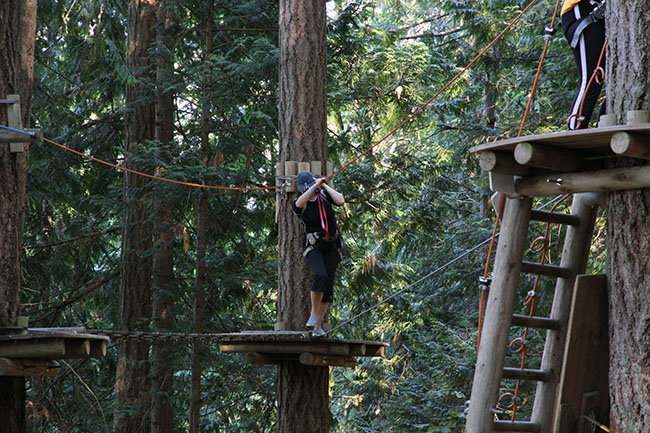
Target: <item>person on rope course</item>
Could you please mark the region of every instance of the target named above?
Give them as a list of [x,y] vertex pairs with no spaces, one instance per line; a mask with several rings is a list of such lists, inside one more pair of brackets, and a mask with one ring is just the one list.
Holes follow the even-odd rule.
[[301,195],[292,203],[293,212],[303,221],[305,229],[303,241],[303,255],[308,262],[314,275],[310,291],[311,311],[306,327],[314,327],[312,336],[322,336],[326,334],[321,327],[329,305],[333,300],[333,291],[336,269],[341,260],[340,253],[342,242],[337,226],[335,214],[332,205],[342,206],[345,202],[343,195],[327,185],[325,178],[315,179],[310,171],[301,171],[296,177],[297,189]]
[[[580,85],[571,109],[571,113],[568,121],[570,130],[587,128],[602,88],[604,73],[600,64],[604,65],[605,23],[605,8],[606,0],[564,0],[561,12],[562,30],[572,49],[580,80]],[[600,76],[590,83],[590,79],[597,69]],[[605,101],[600,108],[599,116],[605,114]]]

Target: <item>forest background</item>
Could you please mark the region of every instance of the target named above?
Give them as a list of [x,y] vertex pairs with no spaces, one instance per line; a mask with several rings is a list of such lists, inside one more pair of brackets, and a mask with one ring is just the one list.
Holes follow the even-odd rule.
[[[550,24],[556,2],[540,1],[473,67],[400,130],[333,179],[348,203],[337,213],[346,247],[329,321],[335,326],[400,290],[409,289],[337,330],[335,337],[390,341],[385,359],[364,359],[357,369],[333,368],[330,377],[332,432],[461,432],[475,362],[479,295],[477,277],[483,274],[488,245],[472,250],[491,236],[495,217],[486,180],[468,148],[487,141],[517,135],[544,43],[544,27]],[[173,72],[162,89],[154,82],[140,83],[174,96],[174,141],[170,148],[148,143],[133,156],[144,166],[162,167],[161,175],[174,180],[241,187],[275,185],[278,112],[278,6],[276,1],[170,0],[168,6],[175,37],[150,52],[151,58],[172,58]],[[336,1],[328,1],[328,108],[329,158],[337,169],[370,147],[441,89],[527,5],[529,1]],[[31,146],[24,244],[22,310],[33,327],[84,326],[97,331],[119,328],[120,252],[124,205],[124,173],[45,143]],[[136,79],[126,66],[127,1],[39,1],[31,127],[42,127],[46,137],[106,161],[121,163],[125,157],[126,87]],[[207,190],[206,278],[204,332],[230,332],[274,327],[277,285],[277,229],[274,221],[276,192]],[[29,429],[34,432],[111,431],[117,406],[114,389],[118,350],[112,344],[105,359],[64,362],[64,371],[54,378],[28,380]],[[240,356],[221,354],[216,344],[205,343],[202,356],[201,432],[272,432],[276,421],[275,367],[248,367]],[[152,180],[150,185],[174,211],[168,229],[174,238],[173,325],[163,331],[192,332],[198,329],[192,310],[196,293],[198,189]],[[577,82],[570,50],[559,32],[552,39],[524,133],[562,131]],[[176,431],[187,431],[190,417],[192,346],[183,340],[170,348],[173,361],[173,421]],[[591,270],[603,271],[602,221],[595,243]],[[201,159],[202,114],[208,110],[209,158]],[[551,292],[541,289],[538,302],[542,310]],[[213,23],[211,44],[206,43],[207,20]],[[533,282],[522,280],[522,301]],[[152,202],[151,222],[161,220]],[[557,262],[558,251],[551,250],[547,262]],[[159,332],[152,322],[142,326]],[[518,404],[526,411],[525,395]]]

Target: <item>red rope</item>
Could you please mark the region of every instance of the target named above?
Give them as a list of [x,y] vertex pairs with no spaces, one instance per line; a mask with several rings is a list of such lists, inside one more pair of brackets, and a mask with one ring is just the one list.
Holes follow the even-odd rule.
[[385,135],[363,152],[336,171],[329,175],[326,179],[330,178],[337,174],[367,154],[384,141],[396,133],[401,128],[410,121],[440,95],[445,91],[472,66],[508,31],[538,0],[532,0],[521,13],[510,22],[495,39],[491,42],[482,50],[453,78],[433,96],[392,130]]
[[322,194],[320,190],[316,191],[317,197],[317,202],[318,206],[321,225],[326,235],[326,241],[330,241],[330,236],[328,227],[328,223],[327,216],[325,208],[321,194]]
[[229,190],[269,190],[277,188],[276,186],[258,187],[237,187],[215,186],[186,182],[165,178],[141,172],[114,164],[94,157],[75,150],[53,141],[44,137],[43,141],[50,143],[62,149],[87,159],[124,171],[137,175],[147,177],[153,179],[181,185],[210,189]]

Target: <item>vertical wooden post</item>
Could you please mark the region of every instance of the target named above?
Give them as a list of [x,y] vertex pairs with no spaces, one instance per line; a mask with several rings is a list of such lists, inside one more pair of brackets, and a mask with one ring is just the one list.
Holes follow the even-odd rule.
[[565,238],[560,266],[571,270],[573,276],[567,279],[561,278],[557,279],[550,318],[560,322],[560,329],[548,330],[540,370],[553,372],[549,381],[538,383],[533,407],[532,420],[540,424],[542,433],[551,431],[554,416],[555,400],[560,378],[568,323],[574,286],[577,275],[585,272],[597,210],[591,199],[589,194],[575,194],[573,200],[571,214],[580,217],[580,224],[576,226],[568,226]]
[[311,171],[315,178],[319,178],[323,176],[322,171],[322,162],[320,161],[311,161],[310,163]]
[[[327,161],[326,166],[326,175],[329,176],[333,173],[333,163],[329,161]],[[333,187],[333,178],[330,178],[327,182],[327,184],[331,187]]]
[[[286,161],[284,167],[284,174],[286,177],[295,176],[298,172],[298,163],[295,161]],[[289,181],[289,185],[285,189],[286,192],[296,192],[296,183],[294,178],[293,180]]]
[[275,218],[275,222],[277,225],[280,210],[281,194],[283,193],[285,180],[283,179],[284,175],[284,164],[279,161],[276,165],[276,195]]
[[299,162],[298,165],[298,173],[302,172],[303,171],[310,171],[310,163],[308,162]]
[[[8,126],[12,128],[22,130],[23,128],[21,116],[20,100],[20,96],[16,94],[7,94],[7,99],[11,100],[15,100],[16,102],[7,105],[7,114]],[[24,143],[20,142],[13,143],[9,143],[9,149],[11,153],[17,153],[25,151]]]
[[465,429],[466,433],[491,433],[493,416],[491,409],[495,407],[508,344],[508,339],[525,245],[532,202],[531,197],[521,199],[506,199],[504,212],[493,271],[493,279],[488,297],[482,335],[471,394],[470,407]]

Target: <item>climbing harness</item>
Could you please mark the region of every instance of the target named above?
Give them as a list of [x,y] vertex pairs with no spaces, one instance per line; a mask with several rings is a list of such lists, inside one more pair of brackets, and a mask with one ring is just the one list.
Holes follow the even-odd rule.
[[572,48],[576,48],[579,42],[580,37],[586,28],[590,25],[600,20],[604,19],[606,4],[606,0],[603,0],[597,7],[593,9],[591,13],[585,17],[575,22],[570,28],[568,32],[570,34],[571,31],[573,31],[573,36],[570,45]]

